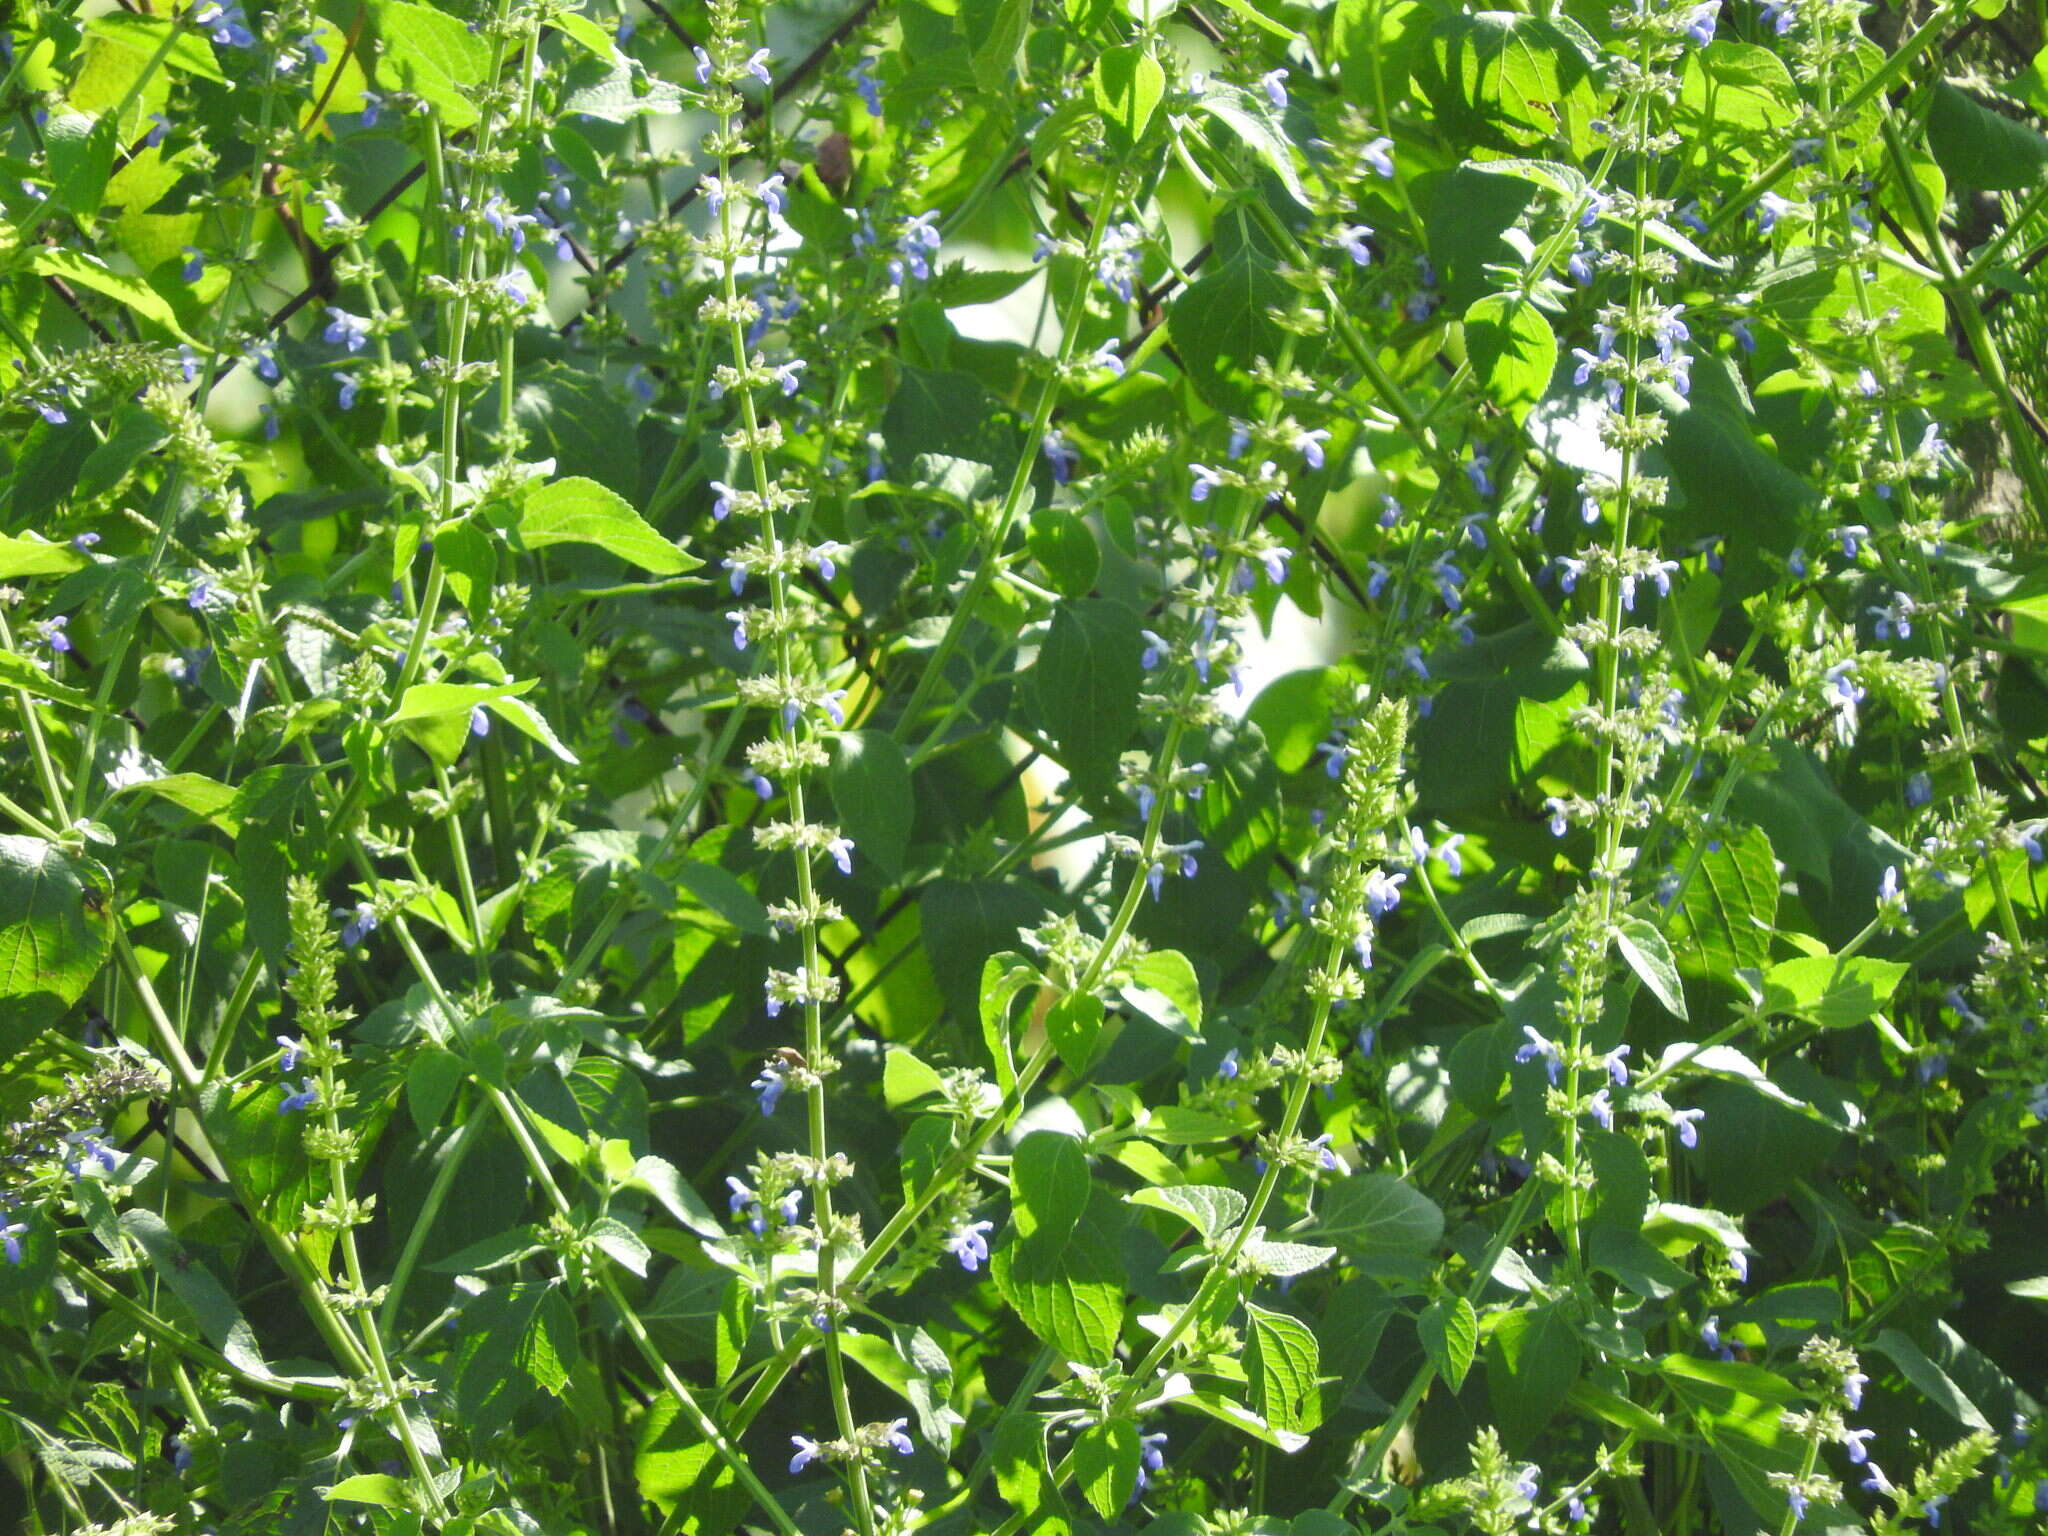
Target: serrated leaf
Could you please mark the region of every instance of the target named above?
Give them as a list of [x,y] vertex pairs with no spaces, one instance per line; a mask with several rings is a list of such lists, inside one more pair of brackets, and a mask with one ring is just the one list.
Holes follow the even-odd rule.
[[908,757],[903,747],[887,731],[867,730],[839,733],[831,738],[832,760],[827,781],[839,826],[854,842],[856,859],[870,860],[891,878],[901,875],[915,817],[915,797]]
[[1460,1389],[1476,1353],[1478,1342],[1478,1320],[1471,1303],[1462,1295],[1436,1298],[1418,1317],[1418,1331],[1433,1364],[1453,1391]]
[[1865,956],[1812,955],[1796,957],[1773,966],[1764,977],[1765,1005],[1773,1011],[1794,1013],[1824,1028],[1841,1028],[1860,1024],[1889,1003],[1898,986],[1911,968],[1906,964]]
[[654,1196],[682,1226],[705,1238],[722,1239],[728,1235],[723,1225],[673,1165],[661,1157],[649,1155],[637,1159],[629,1185]]
[[1641,918],[1623,917],[1616,926],[1615,945],[1635,973],[1670,1014],[1682,1021],[1688,1018],[1686,1000],[1669,943],[1655,926]]
[[1025,1137],[1015,1148],[1011,1165],[1013,1216],[1019,1236],[1040,1252],[1056,1252],[1067,1244],[1089,1201],[1091,1183],[1086,1156],[1075,1138],[1059,1132],[1041,1129]]
[[1135,1490],[1141,1451],[1137,1427],[1128,1420],[1116,1419],[1091,1425],[1075,1438],[1071,1452],[1074,1478],[1089,1503],[1106,1520],[1115,1518],[1129,1502]]
[[328,1502],[346,1502],[395,1509],[409,1508],[405,1482],[399,1478],[386,1473],[366,1473],[353,1475],[325,1489],[323,1496]]
[[1191,962],[1177,950],[1161,950],[1148,953],[1131,971],[1132,980],[1118,990],[1124,1000],[1148,1018],[1186,1039],[1198,1038],[1203,1015],[1200,986]]
[[534,489],[525,496],[516,524],[518,535],[528,548],[540,548],[565,543],[591,544],[657,575],[679,574],[696,568],[703,563],[660,534],[618,493],[592,479],[571,476]]
[[147,1254],[162,1283],[191,1311],[203,1336],[231,1363],[251,1376],[268,1379],[272,1374],[259,1349],[255,1333],[237,1305],[215,1276],[186,1249],[155,1212],[142,1207],[124,1210],[118,1219],[121,1230]]
[[44,1029],[57,1022],[84,993],[110,952],[113,941],[113,884],[108,872],[96,861],[39,838],[0,835],[0,1060],[21,1051]]
[[1238,1223],[1248,1208],[1247,1198],[1234,1189],[1224,1186],[1200,1185],[1167,1185],[1144,1187],[1125,1196],[1129,1203],[1170,1212],[1186,1220],[1207,1239],[1213,1241]]
[[1544,397],[1556,366],[1559,346],[1550,324],[1534,304],[1515,294],[1496,294],[1480,299],[1467,310],[1464,321],[1466,350],[1475,376],[1488,398],[1518,424],[1525,420],[1531,408]]
[[1108,49],[1098,57],[1093,78],[1094,96],[1105,126],[1113,143],[1126,150],[1142,138],[1165,93],[1164,71],[1143,45],[1132,43]]
[[1441,1209],[1424,1194],[1390,1173],[1360,1173],[1332,1184],[1324,1203],[1317,1234],[1332,1240],[1348,1254],[1363,1261],[1411,1259],[1426,1256],[1443,1236],[1444,1218]]
[[455,16],[409,0],[379,0],[374,9],[381,46],[377,59],[379,84],[388,89],[396,85],[437,107],[446,127],[452,130],[473,126],[481,116],[474,99],[491,66],[490,42]]
[[1322,1421],[1318,1346],[1314,1333],[1295,1317],[1247,1302],[1245,1308],[1249,1324],[1248,1374],[1255,1407],[1277,1431],[1312,1432]]

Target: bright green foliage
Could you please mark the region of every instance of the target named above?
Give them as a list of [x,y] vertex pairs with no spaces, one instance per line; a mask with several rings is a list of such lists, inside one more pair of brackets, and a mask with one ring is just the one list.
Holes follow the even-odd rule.
[[0,1478],[23,1531],[500,1536],[1249,1536],[2036,1532],[2048,1511],[2039,1339],[2048,1286],[2048,560],[2048,62],[2041,9],[1987,0],[901,0],[288,0],[71,8],[23,0],[0,27]]

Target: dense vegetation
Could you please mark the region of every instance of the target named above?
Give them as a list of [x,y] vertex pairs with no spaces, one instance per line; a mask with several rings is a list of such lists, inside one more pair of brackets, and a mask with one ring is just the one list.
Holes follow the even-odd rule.
[[2038,3],[1578,0],[1480,12],[1439,0],[593,0],[282,0],[274,6],[18,3],[0,71],[0,1454],[23,1532],[1089,1534],[2034,1532],[2048,1506],[2042,1442],[2048,699],[2048,299],[2048,80]]

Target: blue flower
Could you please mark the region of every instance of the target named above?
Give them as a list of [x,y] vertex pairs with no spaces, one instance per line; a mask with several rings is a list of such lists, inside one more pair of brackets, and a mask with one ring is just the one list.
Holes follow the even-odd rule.
[[757,187],[757,194],[769,213],[779,215],[786,211],[785,177],[778,172],[762,180]]
[[1394,142],[1389,137],[1382,135],[1374,138],[1361,147],[1360,155],[1371,168],[1384,179],[1391,179],[1396,175],[1394,163],[1389,152]]
[[1189,468],[1195,480],[1190,493],[1191,500],[1198,502],[1206,501],[1213,490],[1222,484],[1222,478],[1220,472],[1198,463],[1190,463]]
[[706,49],[696,44],[692,49],[694,64],[694,75],[700,87],[710,85],[713,71],[713,62]]
[[370,322],[365,318],[329,305],[327,311],[329,323],[323,332],[323,340],[328,343],[342,345],[351,354],[361,351],[368,340]]
[[1603,1062],[1614,1085],[1620,1087],[1626,1087],[1630,1080],[1625,1058],[1631,1053],[1631,1046],[1622,1043],[1606,1055]]
[[872,73],[875,59],[865,56],[853,68],[850,75],[869,115],[879,120],[884,114],[880,87]]
[[301,1088],[298,1092],[288,1092],[278,1106],[278,1114],[283,1115],[305,1110],[318,1101],[319,1095],[318,1085],[310,1078],[302,1079]]
[[1843,1431],[1841,1441],[1847,1452],[1849,1461],[1856,1465],[1866,1464],[1869,1460],[1866,1442],[1875,1437],[1876,1430],[1869,1428],[1858,1429],[1848,1428]]
[[763,47],[756,50],[743,67],[764,87],[772,87],[774,83],[772,75],[767,66],[767,61],[771,56],[770,49]]
[[816,1441],[800,1435],[791,1435],[792,1445],[797,1447],[796,1454],[790,1459],[789,1470],[791,1475],[801,1474],[810,1463],[824,1455],[823,1447]]
[[1533,1504],[1540,1496],[1539,1469],[1533,1465],[1526,1465],[1521,1470],[1512,1485],[1513,1491]]
[[1371,226],[1360,224],[1341,226],[1335,233],[1334,239],[1356,265],[1362,267],[1369,265],[1372,259],[1372,252],[1366,242],[1375,232]]
[[914,1445],[907,1432],[907,1418],[899,1418],[888,1425],[885,1431],[885,1442],[900,1455],[908,1456],[914,1452]]
[[1129,1502],[1135,1503],[1138,1497],[1149,1485],[1150,1473],[1162,1470],[1164,1465],[1163,1447],[1169,1438],[1165,1432],[1140,1435],[1140,1463]]
[[73,536],[70,541],[72,547],[80,553],[87,553],[101,541],[101,536],[98,532],[86,531]]
[[187,283],[196,283],[203,276],[205,269],[205,257],[203,252],[197,248],[189,245],[180,248],[187,258],[181,270],[181,279]]
[[[0,1227],[0,1247],[4,1247],[5,1256],[8,1263],[18,1267],[23,1261],[20,1237],[28,1231],[27,1224],[17,1221],[11,1221]],[[0,1212],[0,1215],[11,1215],[11,1212]]]
[[1698,1144],[1698,1123],[1704,1120],[1705,1110],[1697,1108],[1672,1111],[1672,1117],[1681,1145],[1687,1148],[1695,1148]]
[[1948,1500],[1949,1494],[1936,1494],[1925,1497],[1922,1502],[1921,1514],[1926,1520],[1930,1529],[1939,1529],[1941,1524],[1941,1510]]
[[1796,1522],[1803,1519],[1808,1512],[1809,1502],[1807,1495],[1794,1486],[1787,1491],[1787,1502],[1792,1518]]
[[65,632],[69,616],[58,615],[42,621],[37,626],[37,639],[58,654],[69,653],[75,648]]
[[1687,13],[1685,31],[1687,36],[1696,44],[1703,47],[1713,41],[1715,33],[1720,0],[1706,0],[1706,3],[1697,4]]
[[117,1158],[104,1142],[102,1130],[97,1126],[65,1134],[64,1141],[76,1154],[65,1162],[66,1171],[74,1178],[82,1177],[84,1164],[88,1159],[98,1162],[104,1171],[113,1172],[117,1165]]
[[358,397],[359,381],[354,374],[343,372],[336,375],[339,408],[344,411],[352,410]]
[[1550,1083],[1554,1086],[1558,1083],[1562,1065],[1561,1049],[1558,1044],[1541,1035],[1533,1025],[1523,1025],[1523,1031],[1528,1041],[1517,1049],[1514,1059],[1517,1063],[1525,1063],[1540,1058],[1545,1061]]
[[1749,1261],[1747,1255],[1739,1249],[1730,1249],[1727,1254],[1727,1261],[1738,1283],[1746,1284],[1749,1279]]
[[481,738],[489,735],[491,727],[491,719],[489,714],[481,705],[472,707],[469,716],[469,730],[471,735]]
[[[958,1259],[964,1271],[975,1273],[989,1257],[989,1248],[984,1234],[993,1229],[993,1222],[986,1220],[976,1222],[956,1224],[944,1241],[944,1248]],[[909,1454],[906,1446],[904,1453]]]
[[1234,1080],[1240,1075],[1240,1053],[1238,1047],[1231,1047],[1226,1052],[1218,1066],[1216,1076],[1225,1080]]
[[1611,1131],[1613,1127],[1613,1112],[1609,1088],[1602,1087],[1588,1099],[1588,1110],[1601,1129]]
[[1260,77],[1260,85],[1270,105],[1277,111],[1284,111],[1288,104],[1288,95],[1284,83],[1290,73],[1286,68],[1274,68]]
[[379,917],[375,910],[367,904],[359,904],[341,928],[339,938],[345,949],[353,949],[371,932],[379,925]]
[[1293,442],[1294,449],[1301,454],[1305,464],[1310,470],[1318,470],[1324,467],[1326,460],[1323,444],[1331,435],[1330,429],[1311,429],[1298,433]]
[[853,872],[851,856],[855,848],[854,840],[843,835],[830,841],[827,846],[827,851],[842,875],[850,876]]
[[1363,893],[1368,911],[1375,920],[1382,918],[1397,907],[1401,898],[1398,888],[1407,878],[1405,873],[1388,874],[1376,868],[1366,879]]
[[1852,1372],[1844,1377],[1842,1385],[1845,1403],[1852,1409],[1861,1409],[1863,1398],[1864,1388],[1869,1378],[1861,1372]]
[[303,1042],[283,1035],[278,1035],[273,1038],[281,1049],[279,1068],[282,1075],[287,1076],[296,1071],[303,1051]]
[[757,1093],[762,1116],[772,1115],[787,1085],[784,1069],[778,1063],[768,1062],[749,1086]]

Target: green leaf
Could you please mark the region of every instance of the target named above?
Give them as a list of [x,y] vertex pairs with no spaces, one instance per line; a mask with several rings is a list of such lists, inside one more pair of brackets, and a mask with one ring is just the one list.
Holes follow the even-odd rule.
[[1114,1419],[1092,1425],[1075,1438],[1071,1452],[1075,1481],[1092,1507],[1106,1520],[1114,1519],[1126,1507],[1135,1491],[1140,1459],[1140,1441],[1136,1426],[1126,1419]]
[[1247,1368],[1254,1406],[1277,1431],[1313,1431],[1322,1421],[1318,1347],[1314,1333],[1295,1317],[1246,1302],[1245,1307],[1250,1329]]
[[411,0],[378,0],[374,12],[381,45],[378,61],[378,79],[387,89],[396,84],[437,108],[447,129],[456,130],[473,126],[481,117],[474,100],[478,87],[485,85],[492,58],[489,40],[470,29],[457,17]]
[[122,1231],[147,1254],[160,1279],[192,1313],[202,1335],[231,1363],[249,1375],[267,1379],[273,1374],[260,1353],[255,1334],[235,1302],[212,1273],[185,1248],[156,1213],[143,1207],[123,1210],[118,1221]]
[[1686,1001],[1669,944],[1655,926],[1641,918],[1622,917],[1616,925],[1615,944],[1631,968],[1668,1012],[1682,1021],[1688,1017]]
[[557,1285],[538,1282],[516,1282],[484,1291],[463,1309],[450,1357],[454,1411],[469,1431],[484,1434],[507,1427],[515,1413],[531,1401],[556,1399],[580,1355],[575,1320]]
[[1563,114],[1571,113],[1583,133],[1594,111],[1590,68],[1577,38],[1553,21],[1506,11],[1455,12],[1436,23],[1429,52],[1419,60],[1415,80],[1436,110],[1441,126],[1458,141],[1470,140],[1505,148],[1527,148],[1558,135]]
[[1101,551],[1094,534],[1082,516],[1065,507],[1046,507],[1032,513],[1027,543],[1033,558],[1059,594],[1072,598],[1085,597],[1094,587],[1101,565]]
[[1112,48],[1098,56],[1093,81],[1094,95],[1112,145],[1126,150],[1142,139],[1165,92],[1165,72],[1143,45],[1134,43]]
[[114,930],[113,883],[107,871],[94,860],[37,837],[0,835],[0,1060],[21,1051],[41,1032],[57,1022],[85,992],[111,951]]
[[2009,1294],[2025,1299],[2048,1302],[2048,1274],[2008,1282],[2005,1287]]
[[89,219],[98,212],[118,147],[117,126],[112,114],[95,114],[66,111],[52,114],[44,129],[55,203],[76,215]]
[[1583,698],[1589,670],[1585,655],[1570,641],[1541,638],[1532,625],[1522,625],[1430,657],[1428,665],[1442,684],[1430,716],[1417,722],[1413,736],[1419,759],[1416,781],[1423,812],[1456,822],[1459,814],[1494,809],[1515,784],[1535,777],[1541,757],[1566,734],[1566,718]]
[[159,778],[142,780],[132,786],[133,792],[160,798],[214,824],[233,837],[240,829],[231,809],[239,794],[236,788],[199,773],[179,773]]
[[1131,971],[1131,981],[1119,988],[1119,993],[1127,1003],[1154,1022],[1187,1039],[1198,1038],[1203,1015],[1200,986],[1192,965],[1178,950],[1156,950],[1147,954]]
[[943,1093],[944,1083],[939,1073],[905,1047],[891,1045],[885,1057],[883,1080],[885,1105],[893,1111],[927,1097]]
[[1581,1346],[1559,1302],[1504,1314],[1487,1339],[1485,1348],[1488,1392],[1503,1441],[1512,1454],[1524,1454],[1564,1402],[1581,1370]]
[[1888,1004],[1910,967],[1906,964],[1864,956],[1810,955],[1793,958],[1773,966],[1764,977],[1765,1003],[1772,1011],[1794,1013],[1824,1028],[1843,1028],[1862,1023]]
[[430,1044],[416,1055],[406,1071],[406,1096],[408,1109],[415,1126],[423,1137],[437,1129],[467,1069],[461,1058]]
[[32,696],[79,709],[89,709],[94,705],[92,696],[79,689],[56,682],[31,659],[13,652],[0,651],[0,687],[22,690]]
[[1944,173],[1959,186],[1990,191],[2021,191],[2033,186],[2048,160],[2048,139],[2029,127],[1982,106],[1954,86],[1939,80],[1934,83],[1927,125],[1929,147]]
[[1881,1331],[1871,1347],[1891,1360],[1911,1384],[1925,1397],[1969,1430],[1992,1431],[1992,1426],[1984,1414],[1940,1367],[1905,1334],[1897,1329],[1888,1328]]
[[1471,1303],[1462,1295],[1437,1298],[1426,1307],[1418,1319],[1418,1330],[1429,1357],[1453,1392],[1460,1389],[1476,1353],[1478,1341],[1478,1320]]
[[169,18],[116,11],[93,17],[85,22],[86,32],[107,39],[148,58],[156,56],[168,34],[177,33],[163,59],[164,67],[182,71],[217,84],[227,83],[205,34]]
[[1091,993],[1071,993],[1058,999],[1046,1013],[1045,1022],[1048,1037],[1070,1071],[1082,1072],[1092,1063],[1095,1047],[1101,1039],[1105,1012],[1103,1002]]
[[985,1040],[995,1067],[998,1089],[1007,1095],[1016,1082],[1016,1074],[1011,1039],[1010,1011],[1019,994],[1043,981],[1036,968],[1025,955],[1012,951],[989,956],[983,965],[979,994],[979,1015]]
[[353,1475],[325,1489],[323,1496],[328,1502],[346,1502],[395,1509],[408,1509],[407,1486],[400,1478],[384,1473],[368,1473]]
[[706,908],[744,934],[766,938],[772,931],[771,921],[763,902],[728,870],[703,860],[690,860],[676,867],[673,873],[674,882]]
[[1238,416],[1255,416],[1261,394],[1251,371],[1255,359],[1278,360],[1287,336],[1274,317],[1293,303],[1293,292],[1266,254],[1244,241],[1229,258],[1212,266],[1169,307],[1167,329],[1188,379],[1199,396],[1213,408]]
[[84,462],[71,495],[78,501],[90,501],[112,490],[141,459],[168,439],[169,431],[154,413],[141,405],[123,405],[115,414],[106,441],[94,448]]
[[1534,304],[1514,294],[1494,294],[1481,299],[1465,312],[1465,345],[1475,376],[1486,395],[1519,425],[1547,391],[1558,359],[1558,344],[1550,324]]
[[1268,101],[1236,84],[1212,80],[1194,97],[1193,110],[1205,114],[1234,135],[1279,180],[1293,201],[1306,207],[1309,201],[1297,170],[1291,141]]
[[0,532],[0,580],[41,575],[66,574],[81,569],[89,562],[67,543],[54,543],[30,536],[18,537]]
[[1717,847],[1705,851],[1671,918],[1670,935],[1680,972],[1689,975],[1731,978],[1737,968],[1761,969],[1768,964],[1778,905],[1779,877],[1770,840],[1759,827],[1745,827],[1724,832]]
[[1300,40],[1300,34],[1264,12],[1247,0],[1219,0],[1224,7],[1256,28],[1289,45]]
[[1052,1254],[1039,1246],[1019,1240],[1008,1242],[993,1254],[989,1269],[1002,1296],[1037,1337],[1061,1351],[1065,1358],[1096,1366],[1109,1364],[1121,1329],[1124,1299],[1124,1279],[1118,1240],[1119,1203],[1107,1187],[1092,1187],[1089,1207],[1066,1245]]
[[578,765],[579,759],[559,738],[547,721],[535,707],[520,697],[501,695],[485,701],[485,706],[490,713],[506,721],[532,739],[538,742],[559,760],[571,765]]
[[[512,420],[529,438],[525,456],[553,458],[560,478],[590,478],[629,499],[640,492],[640,455],[634,420],[621,399],[630,398],[604,377],[557,360],[534,362],[521,358],[512,401]],[[487,437],[499,424],[501,400],[499,389],[485,390],[477,406],[477,429]]]
[[1027,1135],[1015,1148],[1011,1166],[1013,1217],[1018,1235],[1028,1246],[1044,1253],[1055,1253],[1068,1243],[1089,1202],[1091,1181],[1086,1157],[1077,1139],[1058,1131],[1040,1130]]
[[444,768],[451,767],[459,758],[472,733],[472,711],[530,690],[535,684],[532,679],[504,685],[437,683],[416,684],[408,687],[387,723],[415,742],[435,762]]
[[657,532],[621,495],[595,480],[569,476],[528,492],[518,516],[517,533],[528,549],[567,543],[592,544],[657,575],[673,575],[694,569],[703,564]]
[[646,1277],[651,1251],[647,1245],[630,1227],[615,1218],[599,1217],[584,1233],[591,1243],[615,1262],[642,1278]]
[[687,102],[680,85],[651,77],[630,61],[622,60],[605,75],[568,91],[562,103],[563,113],[620,125],[641,116],[677,114]]
[[854,840],[857,859],[870,860],[891,878],[901,875],[915,817],[915,793],[906,752],[887,731],[842,732],[832,737],[832,762],[828,779],[835,815],[845,833]]
[[1241,1220],[1248,1207],[1246,1196],[1226,1186],[1196,1185],[1145,1186],[1127,1195],[1126,1202],[1173,1213],[1188,1221],[1208,1240],[1215,1241]]
[[1056,609],[1032,673],[1038,715],[1060,750],[1062,766],[1082,780],[1105,780],[1138,727],[1138,702],[1143,680],[1141,627],[1136,613],[1121,604],[1096,598],[1063,601]]
[[1427,1257],[1444,1234],[1444,1216],[1437,1204],[1393,1174],[1360,1173],[1330,1185],[1317,1231],[1361,1263],[1400,1262]]
[[40,275],[60,278],[70,284],[91,289],[121,303],[141,317],[163,328],[176,340],[190,342],[169,302],[138,278],[111,270],[101,259],[85,251],[56,247],[39,247],[31,259],[31,267]]
[[729,1235],[723,1225],[693,1188],[672,1164],[659,1156],[648,1155],[637,1158],[628,1186],[653,1195],[684,1228],[708,1239],[723,1239]]

